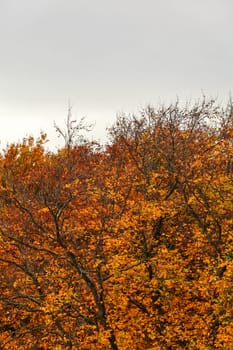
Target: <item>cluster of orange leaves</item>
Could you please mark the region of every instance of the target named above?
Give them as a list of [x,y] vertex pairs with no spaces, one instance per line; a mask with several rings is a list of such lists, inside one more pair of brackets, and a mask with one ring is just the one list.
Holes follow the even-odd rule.
[[31,137],[18,144],[9,145],[0,160],[0,349],[59,349],[114,350],[233,349],[233,145],[232,108],[225,111],[215,110],[210,102],[205,102],[190,109],[181,109],[177,105],[162,109],[158,112],[148,106],[139,118],[121,116],[110,130],[111,140],[105,148],[89,142],[73,145],[67,145],[55,153],[44,150],[45,135],[36,141]]

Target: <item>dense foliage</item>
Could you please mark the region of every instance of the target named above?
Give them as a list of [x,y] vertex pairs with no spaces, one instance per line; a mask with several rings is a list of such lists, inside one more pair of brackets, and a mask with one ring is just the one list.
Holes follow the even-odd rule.
[[109,144],[103,148],[93,142],[75,141],[76,131],[81,131],[79,126],[68,118],[66,132],[56,127],[66,141],[64,147],[55,153],[44,150],[45,135],[36,141],[31,137],[18,144],[11,144],[1,156],[0,165],[0,349],[38,349],[135,350],[152,349],[156,350],[183,349],[233,349],[233,107],[231,101],[224,110],[205,99],[193,106],[181,107],[177,104],[155,110],[151,106],[142,111],[139,117],[121,115],[109,132]]

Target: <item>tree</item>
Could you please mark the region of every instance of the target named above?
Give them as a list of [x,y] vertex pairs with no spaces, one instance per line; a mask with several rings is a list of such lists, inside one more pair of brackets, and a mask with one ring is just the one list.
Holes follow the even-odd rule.
[[232,103],[224,111],[212,101],[203,100],[193,106],[180,107],[178,103],[167,107],[163,106],[156,110],[149,106],[138,116],[120,116],[109,132],[111,137],[109,144],[104,147],[88,142],[75,143],[76,130],[70,115],[67,124],[68,131],[57,130],[67,140],[65,146],[55,153],[46,152],[43,147],[46,138],[43,134],[39,140],[26,139],[20,144],[11,144],[0,159],[0,246],[1,294],[0,348],[5,349],[148,349],[230,349],[233,345],[232,333],[233,323],[231,282],[233,270],[232,205],[233,184],[231,167],[232,157]]

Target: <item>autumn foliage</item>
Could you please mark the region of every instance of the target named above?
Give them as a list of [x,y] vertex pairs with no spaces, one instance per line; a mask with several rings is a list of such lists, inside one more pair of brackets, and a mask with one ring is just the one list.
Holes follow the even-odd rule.
[[54,153],[45,150],[46,135],[42,134],[38,141],[28,137],[22,143],[9,145],[0,159],[0,349],[37,349],[130,350],[217,349],[228,350],[233,349],[233,108],[231,101],[224,110],[213,102],[204,99],[193,106],[181,107],[177,104],[159,108],[148,107],[138,116],[120,116],[109,132],[109,143],[103,147],[94,142],[81,141],[75,142],[76,131],[82,132],[76,123],[68,118],[66,134],[57,127],[57,131],[64,137],[65,146]]

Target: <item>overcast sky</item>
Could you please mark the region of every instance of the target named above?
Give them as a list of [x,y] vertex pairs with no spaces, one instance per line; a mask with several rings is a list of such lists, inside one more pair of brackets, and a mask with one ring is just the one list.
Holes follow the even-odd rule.
[[232,90],[233,76],[233,0],[76,0],[0,0],[0,99],[1,143],[16,141],[30,134],[38,135],[41,129],[48,132],[49,138],[54,141],[53,122],[62,125],[66,115],[69,99],[73,107],[74,118],[86,116],[88,121],[94,121],[96,125],[93,135],[98,139],[104,140],[105,128],[113,123],[118,113],[125,112],[135,112],[149,103],[155,105],[161,102],[170,103],[178,96],[182,99],[198,98],[203,94],[219,98],[220,102],[228,97]]

